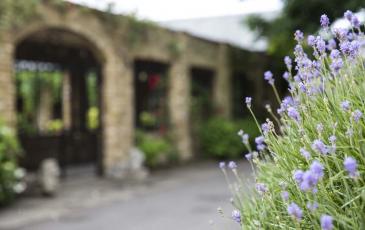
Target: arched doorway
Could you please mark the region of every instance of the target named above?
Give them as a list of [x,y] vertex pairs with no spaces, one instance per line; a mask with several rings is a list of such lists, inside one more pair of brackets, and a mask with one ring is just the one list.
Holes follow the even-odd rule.
[[102,165],[102,103],[102,58],[97,49],[88,39],[71,31],[58,28],[47,28],[32,33],[24,37],[17,43],[15,53],[15,79],[17,87],[17,98],[16,102],[17,112],[17,127],[21,142],[25,152],[24,157],[21,161],[22,165],[29,170],[36,170],[43,159],[52,157],[57,159],[63,169],[76,165],[91,165],[96,166],[97,171],[101,173]]

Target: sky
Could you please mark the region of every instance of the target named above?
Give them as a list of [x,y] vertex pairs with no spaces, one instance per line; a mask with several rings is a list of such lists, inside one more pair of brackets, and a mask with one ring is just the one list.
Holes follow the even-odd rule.
[[68,0],[68,1],[82,4],[101,9],[106,9],[109,3],[114,3],[114,13],[131,13],[136,14],[136,16],[142,19],[146,19],[156,21],[165,21],[181,19],[208,17],[241,14],[259,12],[275,11],[280,10],[282,5],[280,0]]

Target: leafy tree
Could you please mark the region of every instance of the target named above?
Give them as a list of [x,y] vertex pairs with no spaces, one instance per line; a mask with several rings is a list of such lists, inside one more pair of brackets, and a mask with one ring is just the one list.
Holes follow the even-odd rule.
[[247,22],[251,29],[254,29],[258,31],[260,37],[264,37],[268,38],[269,44],[268,50],[271,54],[279,56],[286,56],[294,45],[293,36],[293,31],[294,31],[300,28],[304,33],[315,33],[318,29],[318,25],[320,16],[325,13],[331,20],[342,17],[345,10],[357,11],[364,7],[364,0],[287,0],[283,0],[283,9],[281,15],[272,21],[267,21],[259,16],[255,15],[249,18]]

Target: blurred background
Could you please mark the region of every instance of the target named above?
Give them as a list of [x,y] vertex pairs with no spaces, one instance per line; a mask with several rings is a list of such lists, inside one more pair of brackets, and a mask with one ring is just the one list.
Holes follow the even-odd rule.
[[178,1],[166,0],[69,0],[0,0],[0,229],[200,229],[239,229],[230,219],[230,194],[223,175],[218,168],[218,161],[239,160],[239,170],[247,180],[247,193],[250,189],[251,167],[244,157],[248,152],[237,133],[241,129],[250,135],[251,143],[260,132],[245,105],[245,97],[253,97],[252,108],[261,124],[270,114],[265,110],[270,105],[274,114],[278,105],[271,87],[263,80],[263,73],[270,69],[274,74],[276,87],[281,98],[287,96],[287,82],[281,77],[286,70],[282,59],[294,48],[293,32],[300,28],[306,35],[320,33],[319,18],[325,12],[336,26],[347,26],[342,14],[346,10],[353,10],[361,21],[365,20],[362,0],[322,0],[193,0]]

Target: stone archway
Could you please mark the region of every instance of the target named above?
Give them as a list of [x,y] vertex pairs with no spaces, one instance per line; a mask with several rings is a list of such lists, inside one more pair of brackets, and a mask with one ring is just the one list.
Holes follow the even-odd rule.
[[93,52],[102,65],[101,71],[103,76],[103,85],[101,91],[102,109],[104,115],[101,122],[103,126],[102,139],[103,152],[102,161],[104,172],[107,176],[118,177],[124,176],[124,172],[127,167],[128,154],[132,144],[133,138],[133,101],[132,72],[130,64],[116,51],[114,43],[104,31],[101,24],[96,17],[75,14],[71,14],[66,16],[58,14],[51,9],[46,9],[44,12],[46,18],[41,21],[36,21],[10,33],[2,38],[0,49],[4,52],[0,52],[0,73],[2,76],[0,79],[0,112],[3,116],[3,120],[12,127],[15,127],[15,118],[16,114],[15,103],[15,85],[12,76],[13,74],[14,54],[17,44],[31,34],[44,30],[55,28],[65,30],[84,38],[90,42],[93,46]]

